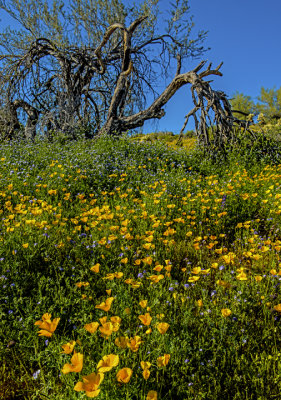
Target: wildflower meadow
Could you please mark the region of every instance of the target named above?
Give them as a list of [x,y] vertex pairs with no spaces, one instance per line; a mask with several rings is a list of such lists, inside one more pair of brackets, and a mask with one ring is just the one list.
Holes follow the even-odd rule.
[[0,356],[0,399],[38,399],[69,400],[95,398],[102,400],[152,400],[281,399],[281,230],[281,164],[277,150],[275,158],[237,153],[225,160],[214,160],[193,149],[169,147],[162,143],[139,141],[125,137],[61,143],[38,140],[34,143],[20,143],[0,144]]

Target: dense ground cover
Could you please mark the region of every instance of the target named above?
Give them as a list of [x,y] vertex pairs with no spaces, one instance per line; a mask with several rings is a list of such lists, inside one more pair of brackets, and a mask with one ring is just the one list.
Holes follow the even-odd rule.
[[280,225],[281,205],[281,165],[232,157],[227,163],[212,163],[195,153],[168,149],[160,144],[135,143],[125,138],[62,144],[48,143],[1,145],[0,164],[0,269],[1,298],[0,353],[3,361],[0,367],[0,396],[4,399],[75,399],[93,397],[110,400],[127,399],[280,399],[281,335],[280,317],[281,241]]

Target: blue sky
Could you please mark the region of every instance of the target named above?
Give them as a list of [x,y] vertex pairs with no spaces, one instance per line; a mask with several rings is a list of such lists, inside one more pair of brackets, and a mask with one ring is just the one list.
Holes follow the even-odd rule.
[[[281,0],[190,0],[191,13],[194,17],[194,35],[200,30],[210,31],[203,46],[212,48],[202,57],[217,66],[222,60],[224,63],[221,69],[223,77],[214,77],[213,88],[222,90],[230,97],[237,91],[250,96],[255,100],[259,94],[261,87],[270,88],[281,86],[281,75],[280,71],[281,59],[281,24],[280,20],[281,10]],[[183,124],[185,115],[192,107],[190,87],[184,86],[175,95],[165,107],[166,115],[156,124],[147,121],[143,128],[143,132],[150,132],[155,130],[179,132]],[[188,71],[197,65],[200,60],[190,59],[182,72]],[[11,22],[4,13],[0,11],[1,26]],[[160,9],[169,8],[170,0],[159,0]],[[190,122],[187,129],[192,129],[194,125]]]
[[[270,88],[281,86],[281,74],[280,70],[281,60],[281,0],[190,0],[191,13],[194,17],[194,32],[201,30],[209,31],[204,47],[212,47],[203,57],[217,66],[222,60],[224,63],[221,69],[223,77],[214,77],[213,88],[224,91],[230,97],[237,91],[250,96],[255,100],[259,94],[261,87]],[[190,89],[185,86],[179,90],[166,106],[166,114],[157,125],[158,130],[179,132],[183,124],[185,115],[192,107]],[[198,60],[190,60],[187,65],[187,71],[197,65]],[[143,132],[150,132],[152,128],[147,121]],[[169,1],[159,1],[167,7]],[[189,128],[193,129],[193,124],[189,124]]]

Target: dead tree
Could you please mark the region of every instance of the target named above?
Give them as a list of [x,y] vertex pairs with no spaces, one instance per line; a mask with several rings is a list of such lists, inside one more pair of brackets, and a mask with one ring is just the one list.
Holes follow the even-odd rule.
[[[192,70],[182,74],[182,44],[168,34],[142,41],[137,33],[141,24],[146,20],[147,16],[142,16],[133,21],[128,27],[120,23],[114,23],[107,30],[98,46],[94,47],[77,47],[65,46],[61,48],[49,39],[43,38],[36,39],[24,54],[13,59],[6,56],[6,70],[2,74],[4,85],[8,94],[7,102],[15,109],[21,107],[27,115],[26,136],[33,139],[36,132],[36,125],[40,124],[48,130],[52,127],[70,135],[80,126],[92,123],[96,136],[107,135],[117,135],[142,126],[146,120],[162,118],[165,114],[164,107],[177,90],[190,83],[194,107],[187,115],[181,134],[184,130],[190,116],[194,118],[197,133],[200,143],[207,147],[211,146],[209,131],[210,125],[213,130],[213,144],[217,147],[223,147],[225,142],[233,140],[235,131],[234,126],[239,122],[233,115],[230,104],[223,92],[213,90],[205,78],[212,75],[222,76],[220,70],[222,63],[215,69],[211,69],[211,64],[203,71],[206,61],[201,62]],[[143,60],[148,66],[147,48],[156,45],[162,46],[162,52],[168,51],[170,43],[177,49],[176,56],[177,65],[176,74],[164,91],[156,96],[151,105],[145,108],[141,102],[134,104],[139,95],[145,97],[142,85],[147,84],[148,88],[153,91],[152,79],[147,78],[148,71],[142,69]],[[214,113],[214,122],[211,122],[210,112]],[[200,117],[196,116],[200,111]]]

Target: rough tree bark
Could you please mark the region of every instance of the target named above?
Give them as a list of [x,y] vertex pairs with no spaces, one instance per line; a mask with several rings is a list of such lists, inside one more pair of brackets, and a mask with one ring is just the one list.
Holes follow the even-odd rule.
[[[164,35],[136,44],[133,40],[139,26],[146,20],[147,16],[142,16],[133,21],[128,27],[120,23],[114,23],[106,31],[100,43],[96,48],[66,47],[60,48],[49,39],[41,38],[35,40],[27,51],[13,62],[7,62],[6,79],[7,93],[13,93],[8,99],[15,131],[18,123],[17,111],[20,107],[27,115],[27,121],[25,129],[26,137],[33,139],[36,134],[36,127],[39,122],[48,130],[52,125],[69,134],[77,128],[77,124],[83,125],[90,115],[94,122],[96,135],[119,135],[123,132],[140,127],[149,119],[160,119],[165,115],[164,106],[182,86],[190,84],[194,107],[187,115],[181,132],[181,136],[190,117],[194,118],[196,130],[200,143],[207,147],[211,145],[209,127],[213,128],[213,144],[218,147],[223,147],[225,142],[234,140],[235,124],[243,125],[247,129],[246,121],[240,121],[234,117],[226,95],[221,91],[212,90],[210,82],[203,79],[211,75],[222,76],[220,70],[222,63],[213,70],[211,64],[203,71],[206,61],[202,61],[191,71],[181,73],[182,65],[181,51],[177,53],[175,59],[177,63],[176,74],[164,91],[154,100],[150,106],[137,112],[127,113],[132,100],[131,94],[135,89],[135,76],[145,82],[145,73],[140,73],[141,65],[137,61],[147,46],[161,43],[164,52],[168,41],[181,50],[181,45],[170,35]],[[14,93],[24,95],[22,99],[13,99]],[[213,113],[214,119],[213,124],[209,113]],[[111,71],[115,74],[112,78]],[[9,56],[5,57],[9,61]]]

